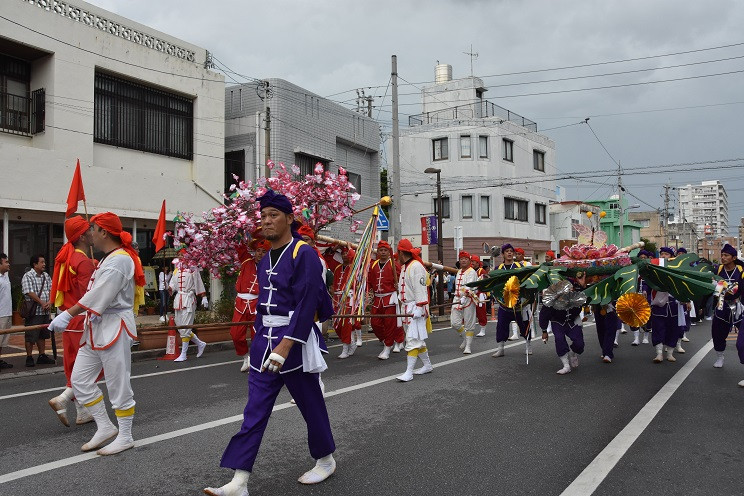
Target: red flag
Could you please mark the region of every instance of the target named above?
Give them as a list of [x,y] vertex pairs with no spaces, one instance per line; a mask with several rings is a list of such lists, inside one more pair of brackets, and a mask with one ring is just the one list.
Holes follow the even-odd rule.
[[85,201],[85,195],[82,180],[80,169],[80,163],[78,158],[77,164],[70,189],[67,200],[67,204],[66,217],[69,217],[77,211],[78,203],[80,200]]
[[163,199],[161,210],[157,224],[155,230],[154,235],[152,240],[155,245],[155,250],[156,252],[163,248],[166,243],[164,237],[166,230],[166,203]]

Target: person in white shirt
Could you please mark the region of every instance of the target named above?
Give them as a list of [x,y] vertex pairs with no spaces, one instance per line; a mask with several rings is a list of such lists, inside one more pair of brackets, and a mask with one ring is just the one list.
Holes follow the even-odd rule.
[[[8,257],[5,253],[0,253],[0,330],[11,328],[12,322],[12,306],[11,285],[9,279],[9,275],[10,265]],[[0,335],[0,356],[2,355],[2,346],[7,346],[9,339],[9,334]],[[13,365],[0,359],[0,369],[12,368]]]
[[[193,324],[197,303],[197,298],[201,297],[202,306],[208,309],[208,301],[206,295],[206,290],[199,270],[184,267],[177,258],[172,262],[177,266],[168,288],[170,293],[175,295],[174,301],[175,319],[176,326],[185,326]],[[187,352],[190,341],[194,341],[197,346],[197,358],[202,356],[206,343],[198,338],[195,332],[188,328],[179,328],[182,342],[181,354],[174,361],[178,362],[187,360]]]
[[165,322],[168,309],[168,303],[169,297],[168,290],[172,277],[170,270],[170,266],[166,265],[163,270],[163,271],[158,274],[158,288],[160,299],[160,322]]

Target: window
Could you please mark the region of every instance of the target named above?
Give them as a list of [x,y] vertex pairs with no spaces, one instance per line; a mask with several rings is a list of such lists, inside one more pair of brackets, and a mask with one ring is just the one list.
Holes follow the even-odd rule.
[[463,195],[461,198],[461,211],[463,219],[473,219],[473,197],[470,195]]
[[441,138],[432,140],[433,148],[433,161],[444,160],[448,159],[448,138]]
[[537,150],[533,150],[533,168],[538,171],[545,172],[545,166],[544,161],[545,157],[545,153]]
[[478,143],[479,149],[479,158],[488,158],[489,156],[488,145],[488,136],[484,135],[480,136],[479,137]]
[[505,197],[504,200],[505,213],[504,215],[506,220],[515,220],[527,222],[528,220],[528,202],[526,201]]
[[[235,184],[245,179],[245,150],[238,150],[224,153],[225,163],[225,171],[224,176],[225,192],[228,196],[232,194],[229,189],[232,184]],[[233,176],[238,176],[237,181]]]
[[510,162],[514,162],[513,155],[513,141],[505,138],[503,140],[503,159]]
[[44,130],[45,93],[43,88],[30,93],[31,66],[29,62],[0,54],[0,129],[6,132],[14,134],[34,134]]
[[[442,218],[445,219],[450,218],[450,198],[447,196],[442,196],[441,201],[442,199],[442,206],[443,214]],[[438,209],[437,200],[438,199],[434,198],[434,211],[435,215],[438,215]]]
[[460,138],[460,158],[472,158],[472,149],[471,151],[472,146],[471,135],[461,135]]
[[619,203],[610,203],[609,205],[609,209],[612,210],[620,209],[619,208]]
[[480,219],[490,219],[490,196],[480,196]]
[[347,174],[349,182],[355,187],[355,192],[359,194],[361,194],[361,188],[362,184],[361,175],[347,171]]
[[650,227],[650,219],[642,219],[637,221],[641,226],[642,227],[647,228],[645,227]]
[[314,171],[316,164],[321,163],[323,166],[324,170],[328,170],[329,161],[313,156],[303,153],[295,153],[295,164],[299,167],[301,177],[314,174]]
[[547,224],[546,213],[546,205],[544,204],[535,203],[535,224]]
[[94,91],[94,142],[101,143],[174,157],[189,159],[193,159],[193,101],[189,98],[103,73],[96,73]]

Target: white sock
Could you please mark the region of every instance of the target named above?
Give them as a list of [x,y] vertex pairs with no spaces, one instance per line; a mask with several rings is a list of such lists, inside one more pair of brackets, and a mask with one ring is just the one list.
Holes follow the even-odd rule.
[[73,399],[74,395],[73,390],[71,387],[67,387],[59,396],[64,398],[65,400],[70,401]]

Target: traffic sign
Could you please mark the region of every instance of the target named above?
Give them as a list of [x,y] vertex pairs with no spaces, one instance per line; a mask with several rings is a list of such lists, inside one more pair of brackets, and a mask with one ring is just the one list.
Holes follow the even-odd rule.
[[379,211],[377,220],[376,224],[378,231],[389,231],[389,221],[387,217],[384,212],[384,210],[380,208]]

